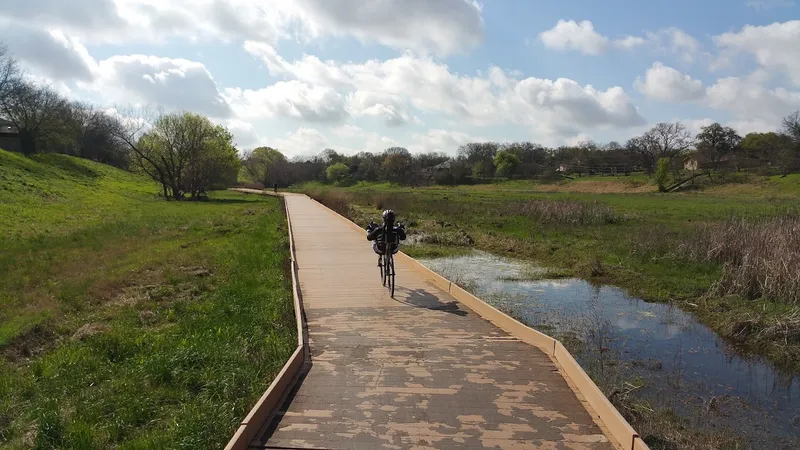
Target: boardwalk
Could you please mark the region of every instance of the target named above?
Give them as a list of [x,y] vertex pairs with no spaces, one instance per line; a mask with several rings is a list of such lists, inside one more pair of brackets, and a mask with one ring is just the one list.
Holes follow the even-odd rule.
[[421,273],[397,259],[397,292],[393,300],[381,285],[376,258],[364,236],[327,209],[304,196],[287,195],[286,200],[294,232],[300,283],[309,332],[312,365],[275,418],[264,426],[250,448],[468,448],[611,449],[615,448],[546,355],[495,327],[428,282]]

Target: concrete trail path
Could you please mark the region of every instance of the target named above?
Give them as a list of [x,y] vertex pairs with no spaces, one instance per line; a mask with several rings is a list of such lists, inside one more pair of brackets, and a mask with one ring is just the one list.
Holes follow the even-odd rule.
[[294,234],[299,277],[310,340],[311,366],[275,417],[263,427],[249,448],[348,448],[353,449],[414,448],[611,449],[615,447],[546,354],[500,330],[427,281],[422,273],[396,258],[397,288],[394,300],[380,282],[377,260],[364,236],[335,214],[304,195],[285,195]]

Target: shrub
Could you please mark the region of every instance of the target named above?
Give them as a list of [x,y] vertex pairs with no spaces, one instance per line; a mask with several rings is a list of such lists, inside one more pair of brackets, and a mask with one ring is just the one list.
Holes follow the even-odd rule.
[[678,248],[678,254],[694,261],[714,261],[723,264],[723,274],[713,289],[720,295],[738,295],[750,299],[766,298],[778,299],[795,304],[800,304],[800,224],[800,216],[785,214],[778,217],[755,220],[732,218],[724,223],[704,226],[696,233],[686,238]]
[[542,224],[579,225],[596,225],[617,223],[621,220],[609,205],[599,202],[573,201],[559,200],[532,200],[525,202],[508,202],[498,208],[498,212],[504,215],[519,215],[533,219]]
[[665,192],[667,184],[669,181],[670,160],[667,158],[661,158],[658,162],[658,168],[655,176],[657,185],[660,192]]

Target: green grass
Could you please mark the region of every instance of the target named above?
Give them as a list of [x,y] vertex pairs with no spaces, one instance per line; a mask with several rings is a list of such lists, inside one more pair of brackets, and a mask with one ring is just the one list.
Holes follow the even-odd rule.
[[296,338],[292,305],[285,216],[279,199],[217,191],[205,202],[166,202],[158,198],[159,187],[140,177],[98,164],[61,155],[39,155],[30,159],[0,150],[0,280],[0,448],[221,448],[295,348]]
[[[410,188],[397,186],[361,184],[347,188],[333,188],[318,184],[308,184],[301,189],[344,211],[357,223],[364,225],[371,219],[378,220],[382,209],[393,207],[414,232],[442,237],[442,245],[406,246],[404,250],[418,257],[446,256],[466,251],[473,247],[497,254],[532,260],[558,271],[559,276],[574,276],[627,289],[631,294],[651,301],[700,304],[690,309],[723,336],[730,338],[753,352],[767,355],[777,362],[800,371],[798,359],[800,340],[788,343],[771,341],[762,330],[783,326],[782,336],[786,335],[785,315],[795,313],[793,308],[762,308],[764,302],[781,304],[781,299],[765,299],[761,302],[731,298],[714,302],[698,302],[710,295],[711,287],[721,276],[723,264],[713,261],[695,260],[682,256],[678,250],[681,244],[695,238],[700,227],[724,222],[733,216],[751,219],[772,217],[788,211],[798,212],[800,196],[800,174],[786,177],[762,177],[746,174],[730,174],[723,180],[698,182],[697,189],[667,194],[653,192],[605,193],[563,191],[542,193],[533,181],[510,181],[471,186]],[[611,216],[577,225],[543,221],[539,216],[523,213],[521,207],[533,199],[546,206],[560,202],[607,205],[613,212]],[[737,331],[736,314],[750,311],[759,317],[753,322],[757,328],[747,335]],[[562,185],[615,182],[611,177],[585,177]],[[475,244],[469,245],[444,239],[455,234],[470,236]],[[616,177],[617,183],[630,183],[623,177]],[[731,305],[728,309],[720,308],[720,303]]]

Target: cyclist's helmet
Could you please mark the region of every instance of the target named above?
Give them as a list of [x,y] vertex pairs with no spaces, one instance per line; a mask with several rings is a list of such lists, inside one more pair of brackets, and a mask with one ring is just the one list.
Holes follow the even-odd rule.
[[382,215],[384,222],[393,223],[394,223],[395,219],[395,213],[393,210],[389,209],[384,211]]

